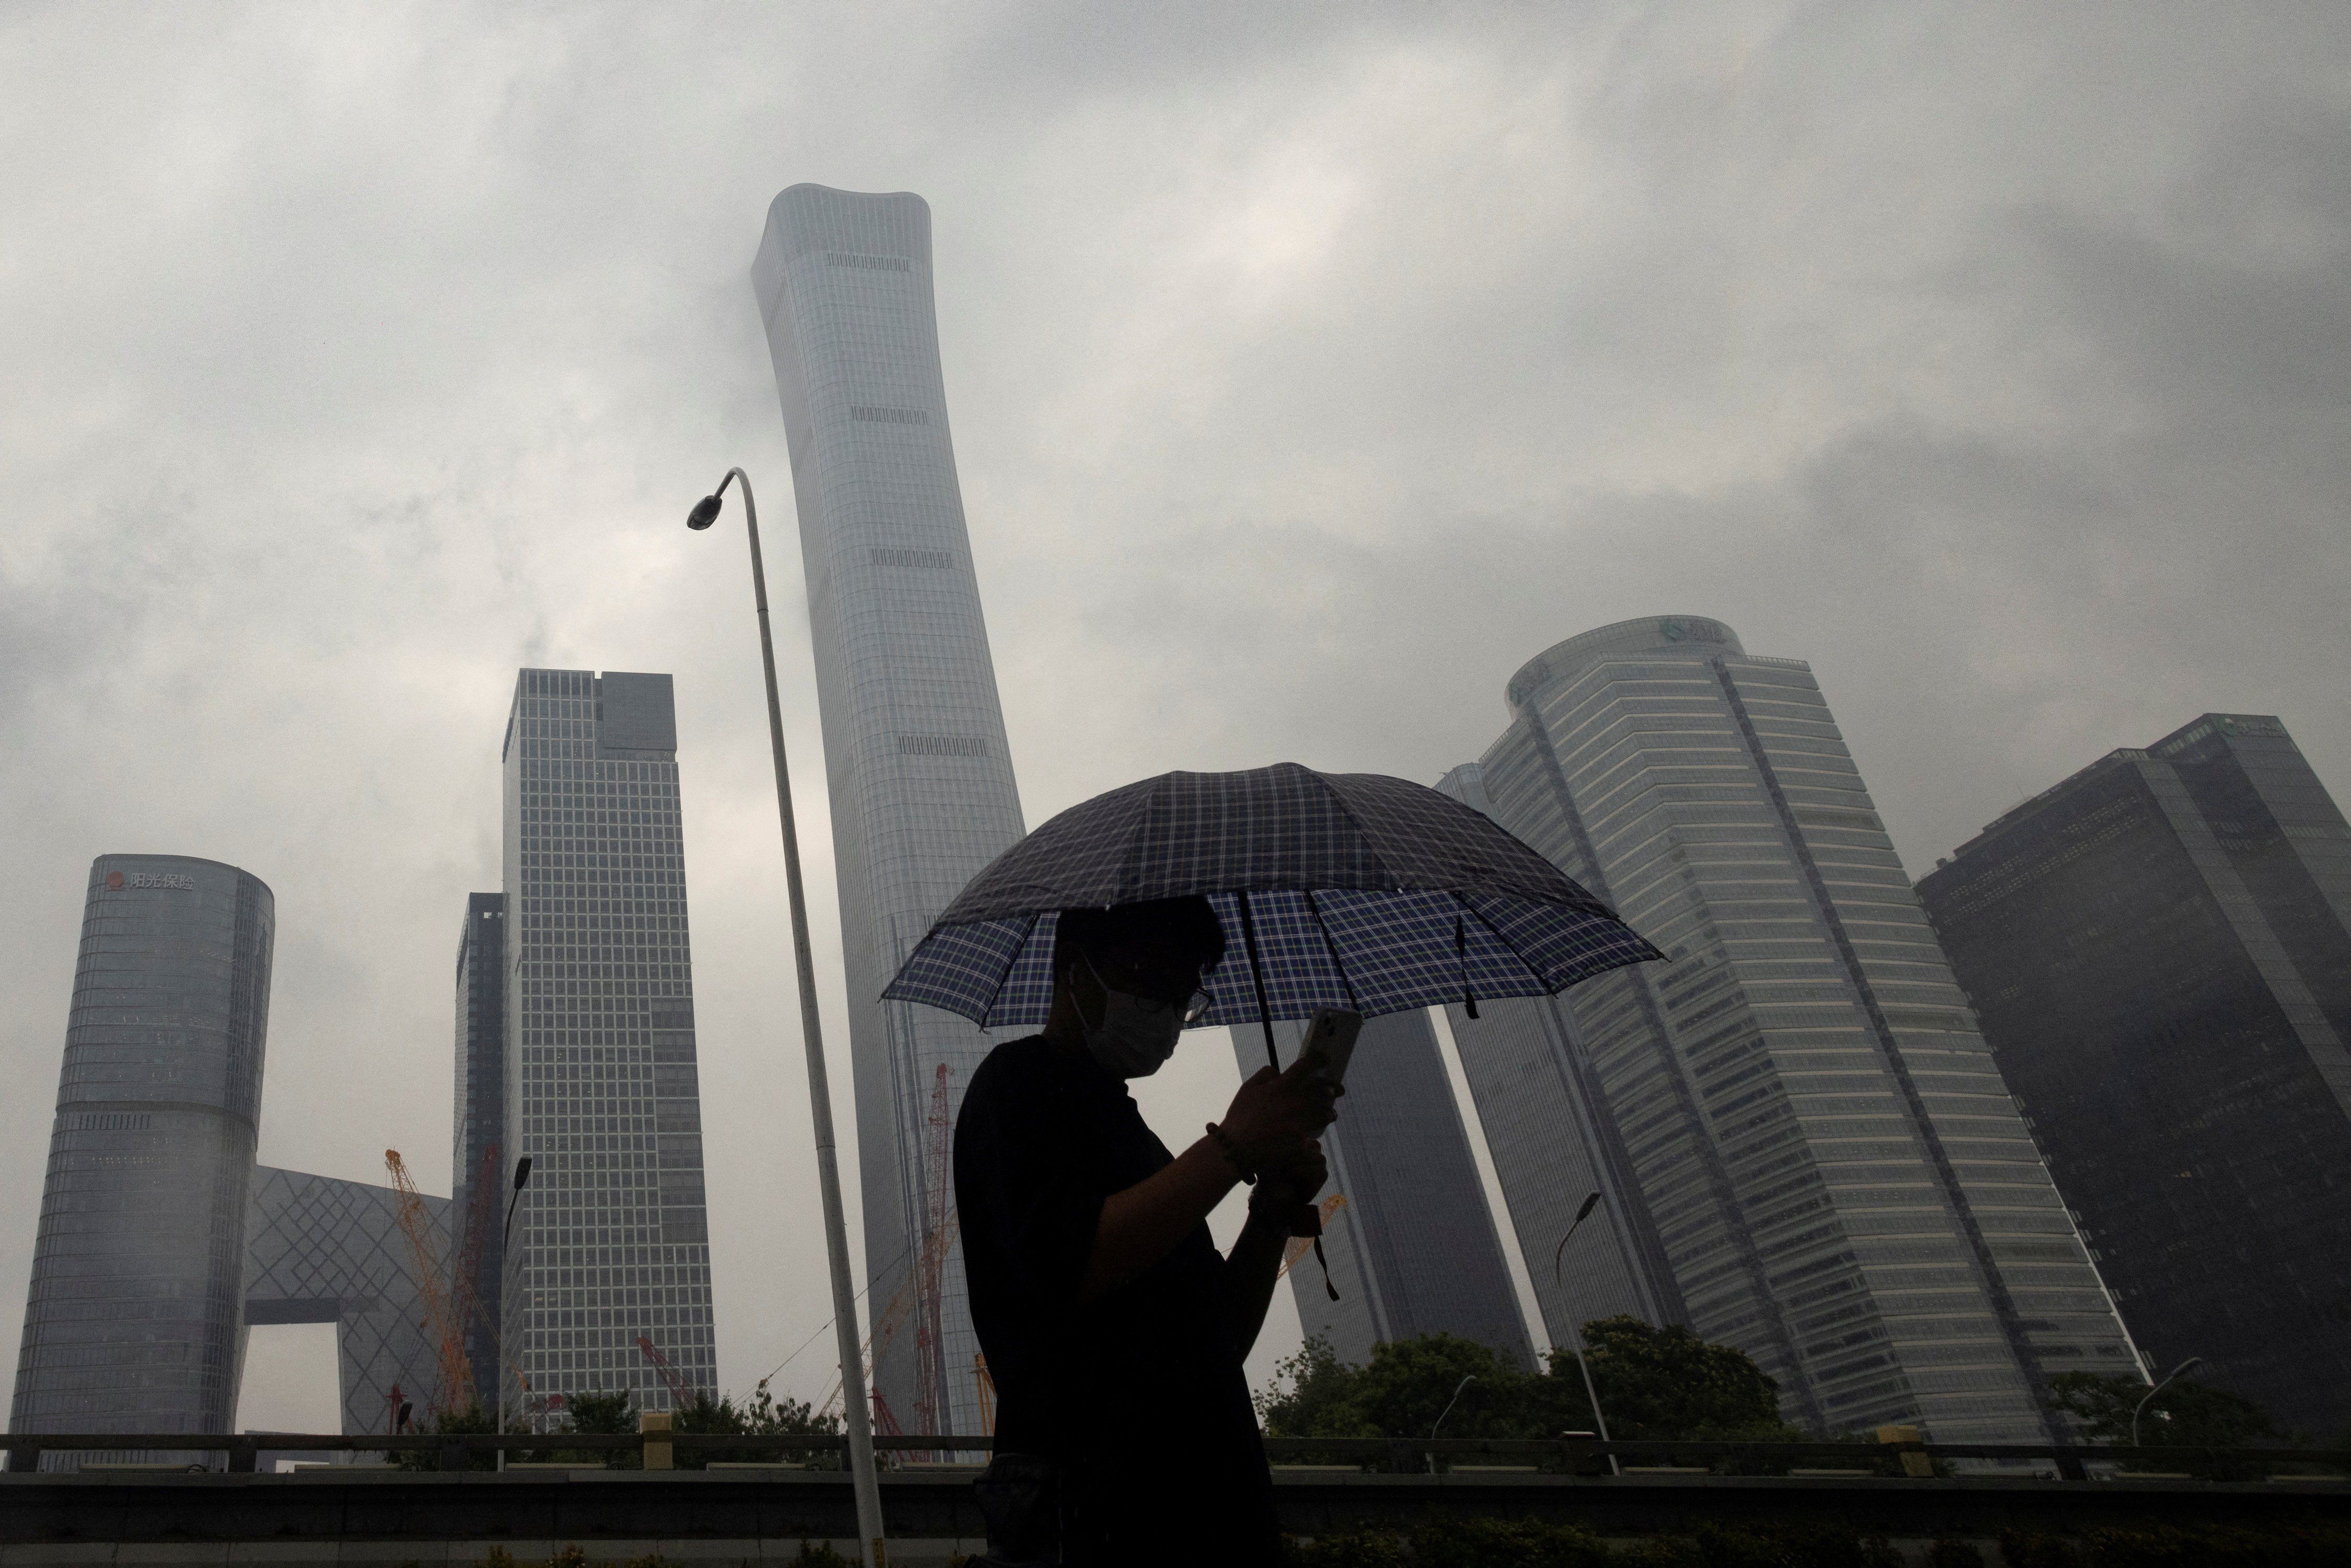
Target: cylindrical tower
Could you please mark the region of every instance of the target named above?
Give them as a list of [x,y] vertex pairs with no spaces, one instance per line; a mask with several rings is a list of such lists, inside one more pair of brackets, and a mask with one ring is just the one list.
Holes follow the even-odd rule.
[[[233,1429],[237,1395],[246,1219],[262,1082],[274,925],[274,895],[261,881],[231,865],[171,855],[104,855],[91,869],[11,1415],[12,1432],[224,1432]],[[46,1455],[43,1469],[76,1469],[83,1460],[162,1458],[157,1453]]]

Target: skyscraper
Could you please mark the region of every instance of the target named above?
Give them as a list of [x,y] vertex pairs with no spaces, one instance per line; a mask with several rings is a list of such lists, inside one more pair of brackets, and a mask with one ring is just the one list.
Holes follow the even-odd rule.
[[[1322,1141],[1332,1175],[1326,1192],[1343,1198],[1326,1220],[1324,1241],[1335,1301],[1311,1257],[1301,1259],[1290,1276],[1303,1332],[1327,1339],[1343,1360],[1361,1364],[1378,1343],[1441,1332],[1477,1341],[1522,1368],[1532,1365],[1532,1349],[1471,1149],[1426,1011],[1413,1011],[1366,1019],[1347,1077],[1347,1092]],[[1265,1065],[1261,1036],[1254,1028],[1231,1030],[1243,1077]],[[1293,1061],[1303,1028],[1293,1022],[1275,1025],[1282,1062]]]
[[[102,855],[92,863],[12,1406],[11,1429],[21,1432],[220,1432],[231,1429],[238,1395],[244,1243],[263,1074],[274,929],[274,896],[263,883],[234,866],[172,855]],[[47,1455],[43,1469],[166,1457],[141,1452]]]
[[[1558,998],[1495,999],[1481,1004],[1478,1020],[1458,1005],[1447,1008],[1448,1021],[1510,1220],[1520,1243],[1548,1336],[1555,1345],[1570,1345],[1585,1322],[1628,1314],[1655,1324],[1687,1324],[1687,1315],[1632,1164],[1566,1004]],[[1479,764],[1465,764],[1449,771],[1437,788],[1490,817],[1495,814]],[[1595,1192],[1603,1201],[1578,1225],[1583,1205]]]
[[793,467],[831,803],[847,986],[871,1311],[878,1325],[903,1324],[874,1346],[877,1413],[910,1430],[971,1431],[980,1423],[979,1351],[967,1306],[944,1151],[965,1083],[994,1040],[942,1011],[879,999],[890,977],[961,885],[1022,835],[1022,821],[973,569],[948,429],[933,298],[929,210],[915,194],[861,195],[802,183],[776,197],[752,274],[775,366]]
[[2209,1378],[2262,1402],[2287,1425],[2331,1434],[2351,1419],[2351,830],[2277,717],[2207,714],[2146,749],[2117,750],[2003,815],[1919,882],[1918,890],[2002,1070],[2032,1119],[2060,1188],[2078,1211],[2139,1343],[2163,1366],[2200,1354]]
[[[1481,779],[1496,818],[1610,904],[1672,960],[1602,976],[1566,995],[1566,1013],[1639,1189],[1694,1332],[1745,1349],[1780,1382],[1788,1416],[1832,1430],[1915,1420],[1945,1442],[2039,1439],[2049,1378],[2061,1371],[2135,1372],[2136,1356],[1953,979],[1808,667],[1800,661],[1746,655],[1730,628],[1702,618],[1671,616],[1616,623],[1570,639],[1528,663],[1508,685],[1512,723],[1481,761]],[[1474,1022],[1456,1030],[1464,1062],[1525,1035],[1489,1042]],[[1488,1125],[1498,1166],[1527,1159],[1511,1128]],[[1554,1243],[1520,1233],[1531,1266]]]
[[501,1321],[503,1268],[501,1231],[514,1160],[506,1157],[506,912],[503,894],[470,894],[456,956],[451,1217],[455,1260],[482,1311],[466,1318],[466,1349],[476,1387],[494,1399],[498,1356],[494,1325]]
[[715,1388],[715,1348],[674,706],[669,675],[525,668],[518,676],[504,747],[507,1070],[504,1148],[535,1162],[504,1263],[505,1380],[509,1410],[528,1410],[517,1369],[538,1395],[629,1390],[642,1407],[669,1408],[670,1394],[637,1343],[648,1338],[690,1387]]

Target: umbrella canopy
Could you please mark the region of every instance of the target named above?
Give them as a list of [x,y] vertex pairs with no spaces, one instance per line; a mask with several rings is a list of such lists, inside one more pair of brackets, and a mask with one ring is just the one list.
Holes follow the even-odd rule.
[[956,1012],[987,1028],[1042,1026],[1052,998],[1050,963],[1059,911],[1196,894],[1208,897],[1226,930],[1228,957],[1246,952],[1252,963],[1222,962],[1205,982],[1214,1000],[1202,1026],[1307,1017],[1325,1006],[1374,1015],[1475,999],[1553,994],[1597,973],[1664,956],[1544,858],[1477,810],[1422,785],[1377,774],[1325,774],[1287,763],[1232,773],[1173,772],[1117,789],[1057,815],[1005,852],[962,890],[883,994]]

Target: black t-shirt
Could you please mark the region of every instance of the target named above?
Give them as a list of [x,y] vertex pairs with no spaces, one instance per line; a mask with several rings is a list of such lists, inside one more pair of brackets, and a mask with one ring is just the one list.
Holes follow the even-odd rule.
[[1035,1037],[999,1045],[978,1068],[965,1093],[954,1143],[956,1188],[971,1313],[998,1395],[997,1451],[1040,1454],[1059,1461],[1080,1506],[1122,1562],[1188,1561],[1203,1551],[1226,1563],[1251,1563],[1274,1547],[1270,1478],[1238,1348],[1228,1327],[1227,1265],[1202,1223],[1139,1278],[1091,1304],[1077,1299],[1105,1197],[1136,1185],[1173,1161],[1123,1087],[1088,1059]]

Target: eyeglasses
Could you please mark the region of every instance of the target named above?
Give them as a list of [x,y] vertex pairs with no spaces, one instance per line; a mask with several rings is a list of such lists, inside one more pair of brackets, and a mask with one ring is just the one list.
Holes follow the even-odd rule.
[[1134,998],[1148,1011],[1155,1014],[1173,1009],[1180,1015],[1183,1028],[1197,1027],[1214,1007],[1214,995],[1196,982],[1185,987],[1181,996],[1173,998],[1138,988],[1150,985],[1151,979],[1129,970],[1115,979],[1106,978],[1096,969],[1094,978],[1107,989],[1115,988]]

